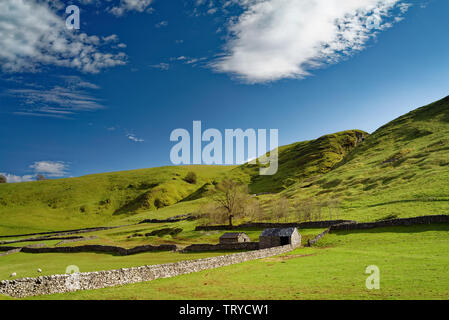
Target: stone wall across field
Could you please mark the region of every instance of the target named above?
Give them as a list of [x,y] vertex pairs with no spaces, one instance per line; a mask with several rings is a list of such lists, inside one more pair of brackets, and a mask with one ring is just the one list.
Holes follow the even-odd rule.
[[314,221],[298,223],[247,223],[235,226],[224,225],[208,226],[197,226],[194,231],[202,231],[237,230],[243,230],[251,228],[263,229],[274,228],[286,228],[295,227],[299,229],[308,228],[327,228],[333,225],[344,223],[356,223],[355,221],[349,220],[328,220],[324,221]]
[[15,280],[6,280],[0,282],[0,294],[20,298],[31,296],[69,292],[81,290],[89,290],[154,280],[161,278],[167,278],[190,273],[227,266],[244,262],[273,256],[288,252],[296,248],[292,246],[285,246],[233,254],[215,257],[196,260],[187,260],[168,264],[138,267],[107,271],[93,272],[47,276],[36,278],[27,278]]
[[430,224],[449,223],[449,215],[433,215],[429,216],[424,216],[409,218],[401,218],[375,222],[363,223],[343,223],[331,226],[330,228],[330,232],[344,230],[357,230],[379,228],[383,227],[400,226],[408,226],[415,225]]
[[329,227],[328,229],[327,229],[323,232],[319,234],[315,237],[313,239],[309,239],[307,245],[309,247],[310,247],[316,243],[322,238],[329,233],[330,229]]
[[443,224],[449,223],[449,215],[433,215],[429,216],[424,216],[409,218],[403,218],[380,221],[375,222],[363,223],[347,222],[330,226],[328,229],[318,235],[313,239],[308,241],[307,246],[311,246],[315,244],[322,238],[330,232],[341,231],[361,230],[379,228],[387,227],[404,226],[420,225],[429,224]]
[[195,252],[218,251],[234,251],[259,250],[259,242],[243,242],[241,243],[236,243],[214,244],[194,244],[187,247],[182,250],[185,252]]
[[140,246],[133,248],[128,249],[120,247],[113,246],[95,245],[81,245],[83,246],[63,247],[34,247],[28,246],[20,248],[14,247],[6,247],[0,246],[0,251],[8,251],[14,249],[20,249],[21,252],[38,254],[43,253],[107,253],[119,255],[129,255],[146,252],[163,251],[177,251],[177,245],[161,245],[157,246],[147,245]]

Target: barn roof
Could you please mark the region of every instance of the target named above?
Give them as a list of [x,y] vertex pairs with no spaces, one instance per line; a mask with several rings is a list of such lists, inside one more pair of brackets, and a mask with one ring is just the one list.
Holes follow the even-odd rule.
[[227,233],[223,234],[220,238],[225,238],[223,239],[230,238],[237,238],[241,235],[247,235],[244,233]]
[[289,237],[293,234],[296,229],[297,228],[291,227],[289,228],[274,228],[266,229],[262,232],[260,236],[263,237]]

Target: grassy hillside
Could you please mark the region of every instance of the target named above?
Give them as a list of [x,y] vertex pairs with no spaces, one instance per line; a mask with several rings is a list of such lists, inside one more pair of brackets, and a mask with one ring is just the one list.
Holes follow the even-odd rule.
[[285,146],[279,147],[279,163],[278,174],[271,176],[263,176],[259,175],[259,165],[246,164],[233,171],[242,171],[251,176],[250,190],[254,193],[273,192],[279,192],[299,181],[329,172],[335,166],[341,161],[367,137],[368,133],[358,130],[347,131],[326,135],[315,140],[300,142]]
[[[252,193],[280,193],[288,197],[292,204],[304,200],[319,204],[336,198],[342,203],[338,218],[346,218],[364,221],[370,221],[389,216],[404,217],[431,214],[448,214],[449,207],[449,97],[411,112],[383,126],[371,135],[359,130],[351,130],[324,136],[316,140],[300,142],[279,148],[279,170],[275,176],[260,176],[258,165],[228,166],[192,166],[166,167],[92,175],[76,178],[25,183],[0,185],[0,234],[7,234],[56,230],[90,226],[124,224],[149,218],[166,217],[195,211],[214,184],[225,177],[230,177],[248,184]],[[198,175],[197,183],[188,183],[184,179],[189,171],[193,171]],[[277,194],[261,198],[270,199],[278,198]]]
[[385,125],[368,137],[334,169],[326,174],[291,186],[285,193],[292,199],[323,199],[336,198],[343,201],[342,217],[348,217],[360,220],[372,220],[391,215],[403,217],[430,214],[447,214],[449,210],[449,97],[415,110]]
[[[187,166],[154,168],[121,172],[98,174],[75,178],[0,185],[0,234],[12,234],[85,227],[89,226],[133,223],[148,218],[162,218],[192,212],[196,209],[203,198],[213,186],[213,183],[227,177],[249,184],[252,192],[271,192],[283,190],[290,184],[302,179],[327,172],[340,161],[368,134],[361,131],[353,130],[325,136],[316,140],[296,143],[279,149],[280,164],[278,174],[271,177],[259,177],[258,166]],[[184,179],[189,171],[195,172],[198,177],[196,184],[188,183]]]
[[[235,167],[225,166],[181,166],[179,167],[165,167],[110,173],[98,174],[75,178],[0,185],[0,228],[1,234],[55,230],[109,224],[113,224],[129,215],[144,211],[154,211],[159,207],[167,207],[187,198],[205,184],[228,175],[232,175],[236,178],[245,179],[229,172]],[[183,180],[189,171],[195,172],[198,178],[196,183],[189,183]]]

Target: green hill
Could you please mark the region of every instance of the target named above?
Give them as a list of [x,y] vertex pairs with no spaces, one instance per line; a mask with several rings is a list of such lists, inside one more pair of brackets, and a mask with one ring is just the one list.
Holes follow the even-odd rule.
[[369,220],[396,215],[400,217],[430,214],[447,214],[449,210],[449,96],[439,101],[413,111],[383,126],[367,138],[335,168],[323,176],[290,187],[285,193],[292,199],[313,199],[318,201],[333,198],[343,200],[343,209],[342,216],[362,220]]
[[[53,229],[66,229],[107,224],[111,224],[127,215],[142,211],[149,211],[172,205],[188,197],[199,189],[205,184],[217,179],[221,179],[236,167],[228,166],[181,166],[177,167],[166,167],[90,175],[77,178],[73,178],[0,185],[0,230],[12,229],[16,228],[21,231],[37,231]],[[189,171],[195,172],[198,178],[196,183],[188,183],[184,179]]]
[[340,162],[368,136],[368,133],[358,130],[351,130],[327,135],[326,135],[315,140],[300,142],[285,146],[279,147],[279,165],[277,174],[270,176],[263,176],[259,175],[259,165],[246,164],[233,170],[235,171],[242,171],[251,177],[250,189],[252,193],[278,192],[283,190],[299,181],[303,181],[308,178],[327,173]]
[[[338,199],[342,206],[338,218],[347,218],[365,221],[391,216],[403,217],[430,214],[447,214],[449,210],[449,97],[411,112],[383,126],[371,135],[359,130],[346,131],[324,136],[315,140],[300,142],[279,148],[279,170],[275,176],[259,176],[259,165],[227,166],[191,166],[165,167],[92,175],[76,178],[0,185],[0,233],[16,233],[117,224],[146,218],[150,213],[153,217],[182,214],[194,211],[218,180],[228,177],[247,183],[252,193],[279,193],[288,197],[292,204],[301,201],[308,201],[319,205],[331,199]],[[194,171],[198,177],[196,183],[188,183],[184,179],[189,171]]]

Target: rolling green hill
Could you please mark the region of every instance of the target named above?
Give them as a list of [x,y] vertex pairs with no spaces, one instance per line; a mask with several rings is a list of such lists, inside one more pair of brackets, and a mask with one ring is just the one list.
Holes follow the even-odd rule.
[[[166,216],[186,213],[195,210],[216,182],[228,177],[247,183],[252,193],[279,193],[288,197],[292,203],[302,200],[318,203],[334,199],[340,200],[341,208],[338,218],[348,218],[363,221],[375,220],[387,216],[403,217],[430,214],[447,214],[449,210],[449,97],[411,112],[383,126],[371,135],[359,130],[353,130],[327,135],[315,140],[296,143],[279,148],[279,172],[274,176],[259,176],[258,165],[228,166],[191,166],[165,167],[92,175],[76,178],[0,185],[0,233],[5,234],[117,224],[146,218],[149,214]],[[189,171],[193,171],[198,175],[197,183],[188,183],[184,179]]]
[[290,198],[319,199],[337,198],[343,201],[343,209],[342,216],[363,220],[371,220],[394,214],[400,217],[433,214],[447,214],[449,210],[449,96],[439,101],[413,111],[383,126],[371,135],[331,171],[324,175],[295,184],[285,192]]
[[[73,178],[0,185],[0,230],[6,230],[22,232],[28,232],[47,230],[58,230],[107,224],[111,224],[127,215],[142,211],[149,211],[175,204],[194,193],[205,184],[229,174],[234,167],[230,166],[180,166],[178,167],[166,167],[90,175],[77,178]],[[184,179],[189,171],[195,172],[198,178],[196,183],[188,183]]]
[[283,190],[299,181],[329,172],[335,166],[345,158],[345,156],[358,146],[369,134],[363,131],[357,130],[351,130],[323,136],[315,140],[300,142],[278,148],[279,162],[278,174],[271,176],[263,176],[259,175],[259,165],[246,164],[233,170],[235,171],[243,171],[251,177],[250,189],[253,193],[278,192]]

